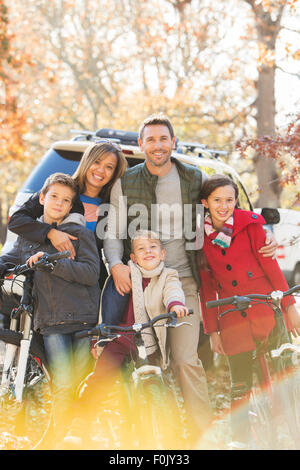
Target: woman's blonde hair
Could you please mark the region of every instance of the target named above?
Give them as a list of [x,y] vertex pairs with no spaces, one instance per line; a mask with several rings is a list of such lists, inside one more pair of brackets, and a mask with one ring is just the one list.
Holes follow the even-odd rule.
[[100,191],[99,195],[102,199],[105,202],[109,200],[111,189],[116,180],[123,175],[127,167],[127,162],[125,157],[122,152],[121,148],[116,144],[109,141],[105,142],[93,143],[86,149],[76,170],[73,177],[77,184],[80,194],[84,193],[86,189],[85,181],[87,172],[93,163],[99,160],[104,160],[109,153],[113,153],[117,159],[117,164],[112,178]]

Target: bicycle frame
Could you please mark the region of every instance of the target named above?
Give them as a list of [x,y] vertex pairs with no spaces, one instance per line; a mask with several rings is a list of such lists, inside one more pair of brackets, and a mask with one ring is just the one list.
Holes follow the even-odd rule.
[[[5,394],[13,381],[14,387],[13,393],[17,402],[22,402],[23,396],[24,382],[29,355],[30,347],[34,332],[32,326],[34,306],[32,292],[33,288],[34,270],[43,266],[53,270],[55,262],[59,259],[68,257],[71,254],[67,251],[58,253],[50,255],[46,254],[31,268],[26,264],[14,266],[15,268],[10,269],[6,272],[17,274],[21,274],[25,276],[23,283],[23,291],[19,306],[11,311],[10,330],[21,334],[20,346],[15,345],[8,343],[6,345],[1,383],[1,394]],[[17,372],[12,382],[9,375],[12,374],[12,366],[16,357],[17,352],[19,352],[17,360]]]
[[[291,336],[287,329],[281,309],[281,301],[283,297],[300,291],[300,285],[292,288],[285,292],[275,291],[268,295],[258,294],[252,294],[241,296],[235,296],[208,302],[206,304],[208,308],[221,306],[232,305],[235,307],[221,313],[219,317],[227,314],[232,311],[244,311],[249,308],[254,301],[259,301],[267,304],[273,308],[276,325],[268,339],[263,343],[259,344],[256,350],[256,359],[259,365],[259,384],[262,389],[266,391],[269,398],[270,423],[268,417],[264,422],[265,427],[268,424],[272,437],[276,439],[276,435],[272,423],[276,423],[277,413],[276,405],[280,411],[283,409],[287,425],[289,429],[290,435],[296,446],[298,445],[300,432],[299,423],[296,418],[297,412],[297,403],[293,396],[294,390],[292,385],[286,387],[287,373],[288,369],[295,363],[295,357],[296,353],[300,353],[300,345],[291,344]],[[270,371],[266,354],[269,354],[273,371],[275,375],[275,383]]]
[[[17,366],[17,373],[15,379],[15,389],[14,391],[17,402],[21,402],[22,400],[24,379],[28,360],[30,346],[33,332],[31,327],[32,325],[33,301],[32,297],[33,279],[33,272],[25,273],[25,280],[23,286],[23,292],[19,307],[12,311],[11,316],[10,329],[15,332],[19,321],[23,328],[22,337],[20,344],[18,361]],[[18,347],[7,343],[5,353],[3,373],[1,383],[1,384],[5,391],[5,385],[8,386],[9,382],[9,376],[11,369]]]

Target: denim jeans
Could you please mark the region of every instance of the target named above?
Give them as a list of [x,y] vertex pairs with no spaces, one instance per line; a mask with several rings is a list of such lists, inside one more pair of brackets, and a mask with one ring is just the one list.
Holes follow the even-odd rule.
[[52,386],[54,397],[54,419],[62,422],[66,419],[66,415],[72,406],[76,390],[80,383],[92,369],[93,359],[90,350],[90,338],[85,338],[77,339],[73,333],[71,334],[52,334],[43,336],[46,354],[49,364],[52,381]]

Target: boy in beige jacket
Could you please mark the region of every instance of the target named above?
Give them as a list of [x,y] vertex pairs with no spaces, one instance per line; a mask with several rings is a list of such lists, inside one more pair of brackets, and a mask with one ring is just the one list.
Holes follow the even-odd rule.
[[[131,271],[132,287],[131,295],[120,326],[127,326],[136,323],[143,323],[160,314],[172,311],[176,312],[178,318],[188,315],[188,310],[185,306],[185,296],[176,270],[165,267],[164,262],[166,253],[156,232],[139,230],[132,239],[132,247],[131,259],[128,263]],[[86,387],[80,400],[82,404],[88,404],[88,408],[91,409],[91,403],[96,399],[99,403],[101,396],[105,397],[110,388],[112,383],[117,377],[123,362],[133,349],[132,341],[123,334],[121,337],[106,345],[97,362],[95,369],[86,382]],[[162,369],[167,368],[169,361],[169,355],[167,349],[167,329],[159,327],[165,319],[152,329],[146,329],[142,335],[150,362],[160,356]],[[72,426],[65,440],[66,443],[75,444],[78,438],[77,428],[82,431],[82,425],[80,421],[78,425]],[[161,354],[157,355],[158,349]]]

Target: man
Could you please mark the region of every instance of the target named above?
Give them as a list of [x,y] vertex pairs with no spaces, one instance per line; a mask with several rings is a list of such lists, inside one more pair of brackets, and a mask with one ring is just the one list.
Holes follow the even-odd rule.
[[[159,232],[166,254],[166,266],[177,270],[185,293],[186,306],[195,312],[187,319],[191,325],[184,325],[175,329],[169,329],[168,334],[172,366],[179,380],[183,395],[191,429],[197,437],[204,432],[212,419],[205,373],[197,352],[200,330],[201,316],[198,290],[199,286],[199,277],[196,262],[196,251],[191,248],[190,234],[184,233],[187,221],[194,232],[196,227],[196,206],[202,184],[207,176],[194,166],[182,164],[179,160],[170,157],[175,144],[175,135],[169,119],[162,115],[154,115],[147,118],[142,124],[139,131],[139,145],[145,156],[145,162],[127,170],[123,177],[115,183],[111,193],[111,206],[108,225],[108,237],[104,242],[104,251],[117,291],[122,295],[131,291],[130,269],[127,265],[130,251],[130,226],[134,224],[138,212],[142,213],[139,218],[142,228]],[[185,220],[183,207],[191,207],[191,220]],[[169,231],[164,223],[164,212],[168,207]]]

